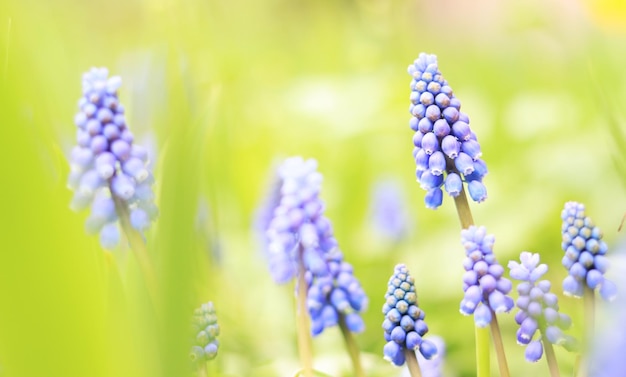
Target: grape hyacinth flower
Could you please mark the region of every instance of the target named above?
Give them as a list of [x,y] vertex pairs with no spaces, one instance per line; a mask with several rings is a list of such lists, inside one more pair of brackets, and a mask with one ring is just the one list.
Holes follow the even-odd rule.
[[358,333],[363,331],[365,327],[364,323],[359,314],[367,307],[368,301],[367,297],[359,282],[353,274],[353,269],[351,265],[343,260],[343,256],[337,247],[324,255],[330,274],[316,275],[307,270],[308,291],[307,298],[307,308],[312,321],[311,332],[313,336],[319,335],[324,329],[338,324],[340,320],[340,314],[344,316],[347,329],[352,332]]
[[425,313],[419,308],[413,278],[404,264],[395,265],[394,273],[389,280],[384,304],[382,310],[385,317],[382,326],[384,330],[384,337],[387,342],[383,350],[384,358],[397,366],[402,366],[406,360],[407,350],[411,352],[419,350],[424,358],[430,360],[437,355],[437,349],[434,343],[423,338],[428,331],[425,320]]
[[202,366],[206,361],[214,359],[217,355],[219,344],[217,337],[220,331],[214,306],[212,301],[201,305],[201,307],[194,310],[192,322],[192,330],[193,334],[192,341],[192,346],[190,356],[193,363],[197,366]]
[[307,286],[307,308],[312,320],[311,334],[318,335],[326,328],[339,324],[340,314],[345,316],[346,325],[351,332],[363,331],[364,325],[359,315],[367,306],[367,298],[358,281],[354,276],[352,266],[343,260],[343,256],[334,237],[330,222],[324,215],[324,205],[319,196],[321,188],[322,176],[317,170],[317,163],[314,159],[305,160],[300,157],[288,158],[279,168],[280,186],[280,197],[267,233],[269,242],[268,256],[271,273],[277,283],[286,283],[298,274],[298,262],[303,264]]
[[372,228],[377,232],[392,240],[399,241],[406,237],[408,233],[409,224],[407,211],[404,198],[404,194],[399,183],[393,180],[388,179],[377,181],[374,186],[371,198],[371,207],[370,212]]
[[118,90],[122,82],[118,76],[108,77],[108,70],[104,68],[93,68],[82,76],[83,96],[79,101],[79,111],[75,117],[77,145],[72,150],[70,160],[71,168],[67,186],[75,192],[71,204],[72,209],[81,210],[91,206],[91,212],[86,222],[86,228],[89,233],[99,233],[101,245],[105,248],[113,248],[119,243],[120,235],[118,220],[120,208],[126,212],[131,226],[139,232],[145,231],[157,214],[152,188],[153,178],[148,168],[148,154],[145,148],[133,143],[134,137],[125,121],[124,108],[118,98]]
[[[522,252],[520,256],[520,263],[511,260],[508,265],[511,278],[521,281],[517,287],[519,296],[515,305],[520,309],[515,316],[515,320],[520,327],[517,332],[517,342],[521,345],[526,345],[525,357],[528,362],[537,362],[543,355],[543,345],[547,345],[546,340],[551,344],[563,345],[567,350],[573,350],[576,344],[575,339],[562,332],[571,326],[571,318],[565,314],[559,313],[558,300],[557,296],[550,292],[551,285],[549,280],[539,280],[548,270],[548,266],[544,264],[539,264],[540,260],[539,254],[533,254],[529,252]],[[534,336],[537,332],[541,335],[539,339]]]
[[489,325],[492,320],[492,313],[510,312],[514,305],[513,299],[508,295],[512,287],[511,282],[503,276],[504,269],[497,261],[493,252],[493,245],[495,241],[495,236],[486,234],[486,227],[471,226],[467,229],[462,230],[461,235],[462,242],[467,256],[463,263],[466,272],[463,276],[463,289],[465,293],[460,305],[460,312],[465,315],[474,315],[475,326],[483,328]]
[[[364,377],[364,372],[360,362],[358,349],[351,333],[363,330],[364,324],[358,313],[366,309],[367,298],[350,265],[343,261],[343,256],[334,237],[330,222],[324,215],[324,205],[319,196],[321,188],[322,176],[317,170],[317,162],[312,159],[305,160],[300,157],[293,157],[285,160],[278,170],[278,175],[281,183],[279,198],[267,231],[268,246],[267,250],[270,272],[277,283],[286,283],[297,276],[298,325],[297,323],[300,357],[305,373],[312,376],[312,352],[309,338],[310,334],[317,335],[330,326],[339,325],[353,363],[355,377]],[[307,311],[312,321],[310,330],[306,316]]]
[[585,213],[585,205],[575,202],[567,202],[561,214],[562,224],[562,249],[566,252],[561,263],[570,272],[563,282],[563,290],[566,295],[576,297],[583,297],[584,288],[588,287],[592,291],[598,289],[600,296],[607,301],[613,300],[617,294],[616,284],[603,277],[609,266],[609,262],[605,255],[608,249],[607,245],[602,239],[602,232]]
[[414,146],[413,155],[417,166],[416,175],[421,187],[426,190],[425,203],[428,208],[436,209],[442,204],[443,196],[442,185],[450,196],[457,197],[463,191],[463,182],[466,183],[471,198],[476,202],[483,202],[487,197],[486,188],[482,182],[487,170],[486,164],[481,158],[481,149],[474,132],[470,129],[468,116],[460,110],[461,104],[439,70],[436,56],[420,52],[419,56],[408,68],[408,73],[412,76],[410,97],[411,103],[409,110],[412,115],[409,125],[415,133],[413,139]]

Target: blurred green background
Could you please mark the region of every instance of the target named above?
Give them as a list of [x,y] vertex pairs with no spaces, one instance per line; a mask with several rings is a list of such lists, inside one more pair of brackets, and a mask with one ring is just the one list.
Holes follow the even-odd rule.
[[[3,0],[0,7],[0,376],[187,376],[187,322],[194,307],[212,299],[216,305],[221,329],[219,357],[210,365],[211,376],[291,376],[298,367],[295,333],[293,286],[276,286],[269,276],[253,224],[255,211],[267,193],[272,169],[287,155],[317,158],[324,180],[322,196],[341,248],[370,297],[365,332],[357,336],[369,376],[398,376],[403,372],[382,360],[382,306],[386,283],[396,263],[405,262],[415,277],[421,306],[426,312],[430,333],[442,336],[447,344],[446,375],[474,376],[473,319],[459,314],[463,251],[459,243],[459,224],[450,198],[436,212],[423,207],[423,192],[415,181],[408,108],[410,79],[405,69],[422,51],[438,55],[440,68],[470,117],[491,173],[485,178],[490,199],[472,207],[475,221],[496,235],[496,252],[503,266],[523,250],[540,252],[558,292],[565,272],[560,266],[560,210],[566,200],[582,201],[609,243],[617,241],[619,224],[626,209],[624,185],[624,147],[614,141],[623,130],[626,96],[626,6],[620,1],[506,1],[262,0],[149,0],[71,1]],[[104,66],[124,80],[119,94],[138,142],[152,146],[160,217],[147,235],[147,245],[165,289],[164,325],[155,320],[134,259],[125,248],[106,253],[84,230],[85,213],[73,213],[67,207],[72,193],[64,186],[69,169],[66,156],[75,140],[73,118],[81,92],[81,74],[93,66]],[[397,179],[406,195],[411,231],[406,239],[394,242],[379,235],[369,222],[371,188],[381,176]],[[314,341],[316,369],[334,376],[350,376],[350,366],[338,329],[328,329]],[[523,348],[516,345],[513,315],[499,318],[513,376],[548,375],[546,363],[528,364],[523,359]],[[580,301],[561,298],[561,309],[581,320]],[[563,373],[570,374],[573,356],[556,349]],[[580,336],[580,324],[570,331]]]

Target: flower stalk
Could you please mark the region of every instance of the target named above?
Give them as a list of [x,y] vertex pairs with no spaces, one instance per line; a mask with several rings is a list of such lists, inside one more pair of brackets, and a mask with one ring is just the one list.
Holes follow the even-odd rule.
[[560,374],[556,358],[552,344],[547,339],[544,335],[546,330],[542,328],[541,332],[542,334],[542,343],[545,349],[546,359],[548,364],[551,377],[560,377]]
[[404,352],[405,353],[406,363],[410,373],[411,377],[422,377],[421,370],[418,361],[416,357],[415,352],[407,349],[405,349]]
[[[489,329],[475,326],[476,361],[477,371],[477,377],[490,376],[490,359],[489,336]],[[501,376],[506,377],[510,375],[500,331],[496,315],[493,309],[489,308],[491,318],[489,324],[498,362],[499,370]],[[464,189],[462,188],[458,196],[454,197],[458,216],[463,229],[468,229],[475,224],[472,215]]]
[[121,226],[129,243],[131,249],[138,263],[145,282],[148,293],[153,304],[157,309],[161,308],[160,296],[158,292],[158,283],[155,272],[148,254],[145,242],[142,235],[135,229],[131,226],[128,208],[119,198],[113,197]]
[[346,345],[347,350],[351,359],[353,367],[353,372],[355,377],[365,377],[364,369],[363,369],[360,358],[360,352],[357,344],[352,333],[348,327],[346,321],[345,314],[341,313],[339,316],[339,326]]
[[302,375],[305,377],[313,377],[312,339],[310,333],[310,324],[307,309],[307,283],[305,277],[305,267],[301,256],[298,263],[299,267],[297,283],[297,314],[296,312],[298,347],[300,360],[302,367]]

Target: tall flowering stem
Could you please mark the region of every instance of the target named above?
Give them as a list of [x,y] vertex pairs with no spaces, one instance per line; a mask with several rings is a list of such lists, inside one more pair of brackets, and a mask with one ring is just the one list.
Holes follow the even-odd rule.
[[267,230],[268,245],[267,250],[271,274],[277,283],[285,283],[296,277],[297,282],[298,332],[300,355],[305,373],[312,373],[312,358],[310,334],[317,336],[327,328],[339,325],[354,366],[355,377],[364,377],[360,362],[359,351],[351,333],[364,331],[364,323],[359,313],[367,308],[367,298],[359,282],[354,275],[352,266],[343,259],[343,255],[334,236],[330,222],[324,215],[324,205],[319,196],[321,188],[322,176],[317,171],[317,162],[311,159],[306,161],[300,157],[293,157],[286,160],[279,168],[280,188],[280,196]]
[[[470,129],[468,116],[461,111],[461,103],[439,70],[436,55],[422,53],[407,69],[412,78],[411,85],[411,104],[409,110],[412,115],[409,125],[414,132],[413,141],[414,145],[413,154],[416,164],[416,177],[422,188],[426,190],[425,203],[428,208],[436,209],[443,203],[443,187],[448,194],[454,198],[462,228],[466,229],[474,224],[464,188],[465,184],[473,201],[480,203],[487,198],[487,190],[482,181],[487,172],[487,166],[481,158],[482,154],[476,134]],[[489,377],[489,361],[488,330],[476,327],[477,377]],[[496,348],[501,375],[505,377],[509,375],[497,320],[490,321]]]
[[75,210],[81,210],[91,206],[91,211],[85,225],[88,233],[99,234],[101,246],[108,249],[116,247],[120,241],[120,225],[123,230],[139,263],[148,290],[154,305],[159,307],[159,297],[156,277],[146,250],[143,233],[157,216],[158,210],[154,202],[154,194],[152,190],[153,178],[148,166],[149,162],[147,150],[134,142],[134,137],[126,122],[125,110],[118,97],[118,90],[121,85],[121,79],[117,76],[109,77],[107,68],[93,68],[84,74],[82,82],[83,95],[78,102],[79,110],[74,119],[77,145],[72,149],[70,160],[70,172],[67,186],[75,192],[69,207]]
[[384,304],[382,310],[385,317],[382,325],[385,339],[387,342],[383,349],[384,358],[397,366],[407,365],[412,377],[421,377],[421,371],[416,356],[416,350],[427,360],[437,357],[437,346],[429,340],[423,338],[429,330],[425,320],[425,313],[419,308],[413,278],[404,264],[398,264],[389,280]]
[[[517,332],[517,343],[526,346],[525,355],[526,360],[530,362],[536,362],[542,357],[544,348],[551,376],[556,377],[560,376],[558,365],[553,350],[552,344],[558,344],[572,351],[576,345],[575,339],[562,332],[571,326],[571,320],[569,316],[558,312],[558,299],[556,295],[550,292],[551,284],[549,280],[539,280],[548,270],[547,264],[540,264],[539,255],[523,251],[520,256],[520,262],[514,261],[509,262],[510,275],[513,279],[521,281],[517,287],[518,297],[516,305],[519,309],[515,316],[515,320],[520,326]],[[535,338],[537,333],[539,338]]]
[[[585,215],[585,206],[579,202],[566,202],[561,213],[562,225],[562,248],[565,253],[562,259],[562,264],[568,271],[568,275],[563,281],[563,290],[565,295],[579,298],[583,297],[583,302],[586,327],[585,338],[582,343],[587,348],[594,334],[595,326],[595,291],[604,301],[613,301],[617,295],[617,287],[613,282],[604,277],[609,265],[606,255],[608,248],[607,244],[602,240],[603,233],[594,223],[591,218]],[[578,376],[582,377],[587,375],[588,363],[584,357],[579,367]]]
[[460,306],[460,312],[465,315],[474,315],[475,324],[477,328],[485,328],[490,325],[500,369],[500,375],[508,376],[508,367],[501,338],[500,330],[497,321],[496,313],[509,312],[514,306],[513,299],[508,295],[512,287],[511,281],[503,277],[504,268],[497,261],[493,252],[494,236],[487,234],[485,227],[472,226],[461,231],[461,238],[466,254],[463,264],[466,271],[463,277],[464,296]]

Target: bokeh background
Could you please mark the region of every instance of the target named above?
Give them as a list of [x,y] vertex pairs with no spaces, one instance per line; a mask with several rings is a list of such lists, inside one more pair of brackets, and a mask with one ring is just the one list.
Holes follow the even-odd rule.
[[[142,0],[76,1],[2,0],[0,8],[0,376],[187,376],[188,372],[188,321],[193,308],[208,300],[215,302],[222,331],[220,350],[209,371],[214,376],[292,376],[298,368],[295,332],[293,285],[276,286],[268,274],[254,216],[270,191],[272,171],[284,157],[295,155],[317,159],[324,179],[322,196],[341,248],[369,296],[370,306],[364,317],[367,329],[356,338],[369,376],[399,376],[403,371],[382,360],[381,308],[387,281],[396,263],[405,262],[415,277],[419,298],[432,334],[441,335],[447,343],[446,376],[474,376],[473,319],[459,314],[463,252],[453,202],[447,197],[439,210],[427,210],[414,175],[407,67],[421,51],[437,54],[444,77],[449,81],[480,140],[490,173],[485,179],[490,199],[472,207],[475,220],[496,235],[495,252],[503,265],[524,250],[541,253],[557,292],[566,273],[560,265],[560,212],[565,200],[582,201],[611,246],[625,233],[617,230],[625,211],[625,144],[620,144],[626,113],[626,5],[618,0],[480,1],[290,0]],[[164,288],[165,324],[156,321],[133,256],[126,248],[107,252],[83,230],[86,214],[69,211],[70,191],[64,186],[69,169],[66,157],[74,142],[73,118],[81,92],[81,74],[93,66],[104,66],[123,79],[120,97],[127,110],[129,124],[139,142],[152,148],[160,217],[147,235],[147,244]],[[371,220],[373,191],[379,181],[393,182],[403,203],[406,231],[392,238]],[[338,329],[329,329],[314,340],[316,369],[333,376],[351,376],[349,361]],[[530,365],[523,360],[523,348],[515,344],[515,325],[512,314],[499,318],[513,376],[548,375],[546,361]],[[574,318],[573,335],[582,334],[582,302],[561,297],[561,309]],[[556,348],[563,374],[570,375],[575,356]]]

